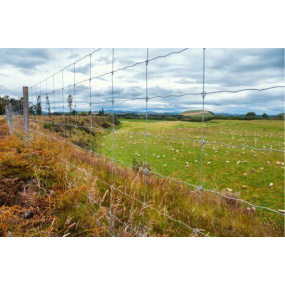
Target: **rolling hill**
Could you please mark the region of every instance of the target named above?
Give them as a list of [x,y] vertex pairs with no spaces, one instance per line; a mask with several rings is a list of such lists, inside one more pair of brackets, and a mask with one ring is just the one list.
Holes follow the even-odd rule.
[[[195,117],[202,117],[203,111],[204,110],[191,110],[183,112],[180,114],[184,116]],[[205,117],[213,117],[214,115],[214,113],[205,110],[204,113]]]

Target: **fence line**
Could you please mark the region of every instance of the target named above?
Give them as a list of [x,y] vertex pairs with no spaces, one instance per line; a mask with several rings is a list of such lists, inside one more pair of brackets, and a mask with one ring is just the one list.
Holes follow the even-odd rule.
[[[145,209],[147,208],[155,211],[161,215],[166,217],[174,222],[178,223],[191,230],[197,235],[198,234],[208,237],[211,235],[205,234],[198,229],[197,226],[194,228],[179,220],[175,219],[171,216],[163,213],[157,209],[134,197],[128,194],[123,192],[117,187],[112,187],[112,185],[104,181],[97,177],[94,177],[99,181],[112,189],[118,192],[126,197],[136,201],[140,203]],[[198,193],[204,191],[216,194],[221,196],[227,199],[237,201],[248,205],[255,208],[260,209],[267,210],[280,215],[284,216],[284,214],[270,208],[256,205],[248,202],[242,199],[234,198],[228,196],[222,193],[212,190],[201,187],[200,189],[194,192],[200,191]],[[91,173],[87,173],[85,169],[78,167],[74,164],[70,163],[67,159],[61,159],[64,163],[69,165],[77,169],[81,172],[85,173],[87,176],[91,177],[92,175]],[[122,224],[126,225],[126,223],[121,221],[115,214],[109,211],[109,215],[113,217],[117,220]],[[142,237],[145,236],[140,233],[129,225],[127,226],[135,233]],[[188,185],[193,186],[198,189],[199,186],[192,185],[186,182],[182,181],[182,182]],[[41,133],[40,133],[33,130],[31,131],[40,135],[49,137]],[[18,127],[23,129],[22,125],[15,125]],[[158,174],[154,172],[150,171],[148,172],[152,174]],[[160,175],[158,175],[164,178],[170,178]],[[101,155],[93,152],[91,154]],[[96,201],[96,205],[102,207],[97,203]],[[180,182],[170,179],[175,182]],[[110,159],[110,157],[107,158]]]
[[[198,233],[204,236],[209,236],[208,234],[204,234],[204,233],[198,230],[196,232],[194,228],[179,220],[175,219],[169,215],[165,214],[161,212],[157,209],[134,197],[126,193],[121,191],[118,187],[115,187],[105,181],[104,181],[98,177],[94,177],[96,179],[107,186],[111,189],[115,190],[126,197],[131,199],[141,204],[144,208],[145,209],[151,209],[173,221],[182,225],[189,229]],[[92,173],[87,173],[86,169],[79,167],[65,159],[61,158],[60,160],[66,164],[67,164],[86,174],[87,176],[92,177]],[[42,133],[32,130],[31,131],[31,132],[47,138],[49,138],[50,137]],[[109,214],[117,219],[119,219],[110,211],[109,210]],[[64,141],[53,138],[53,139],[58,141],[64,144],[66,143]],[[16,126],[21,129],[23,129],[24,128],[20,125],[13,124]],[[92,151],[92,154],[98,155],[101,156],[101,155]],[[149,171],[150,174],[156,174],[155,172]],[[145,174],[145,169],[141,169]],[[137,231],[133,229],[129,226],[133,231],[137,232]],[[81,149],[80,147],[76,146],[74,147]],[[111,160],[111,158],[107,157],[108,160]],[[104,159],[107,156],[103,156]],[[82,149],[85,150],[86,152],[86,149]],[[172,180],[175,182],[177,181]],[[99,205],[98,203],[95,204]],[[143,236],[145,235],[140,235]]]
[[[92,55],[101,51],[101,49],[97,49],[72,63],[31,87],[30,88],[32,94],[33,102],[31,108],[37,111],[37,116],[30,120],[30,124],[39,126],[43,123],[62,126],[63,128],[63,139],[40,132],[31,128],[30,132],[53,140],[53,144],[57,141],[63,144],[63,151],[61,159],[64,163],[86,173],[89,180],[89,187],[88,194],[91,190],[91,181],[92,173],[87,173],[85,169],[79,168],[75,163],[71,163],[66,159],[65,150],[65,146],[73,146],[75,158],[77,149],[87,151],[92,155],[95,155],[111,161],[111,183],[102,180],[98,177],[95,178],[107,186],[109,189],[110,200],[109,211],[110,224],[109,231],[114,236],[114,220],[130,229],[136,234],[140,236],[145,236],[115,215],[112,210],[112,195],[113,191],[118,192],[128,198],[134,200],[142,205],[143,215],[143,223],[145,223],[145,210],[150,209],[171,220],[193,231],[196,237],[197,235],[209,236],[198,230],[199,220],[200,199],[203,192],[207,192],[219,195],[226,199],[233,200],[243,203],[252,207],[272,212],[276,214],[284,216],[284,214],[276,210],[266,207],[255,205],[242,199],[234,198],[217,191],[209,189],[203,188],[203,154],[205,144],[221,145],[230,148],[235,148],[250,149],[254,151],[271,151],[285,153],[284,150],[272,148],[258,148],[243,144],[239,145],[234,145],[223,142],[204,140],[205,106],[206,95],[210,95],[222,93],[236,93],[250,91],[262,91],[279,88],[284,88],[284,86],[272,86],[260,89],[256,88],[252,88],[236,90],[205,91],[205,82],[206,64],[205,66],[206,48],[203,49],[203,68],[202,93],[190,93],[150,96],[148,86],[148,67],[150,62],[154,62],[159,59],[168,57],[185,52],[188,48],[162,55],[149,59],[149,49],[147,49],[146,60],[142,61],[116,69],[114,69],[115,56],[115,50],[112,48],[111,63],[111,71],[95,76],[92,75]],[[145,132],[123,132],[126,134],[135,134],[145,136],[145,163],[138,168],[144,173],[143,201],[140,200],[123,192],[114,185],[114,162],[122,164],[128,167],[132,167],[132,165],[115,158],[115,120],[114,105],[118,102],[136,101],[137,100],[145,100]],[[151,99],[190,96],[200,96],[202,97],[202,106],[201,139],[184,138],[180,138],[168,136],[162,136],[154,133],[150,133],[148,127],[148,117],[149,111],[148,104]],[[149,169],[148,162],[148,143],[149,137],[180,141],[188,141],[200,144],[200,160],[199,183],[196,185],[157,173]],[[183,184],[195,189],[196,190],[188,192],[197,194],[197,207],[195,223],[193,227],[167,214],[161,212],[157,209],[147,204],[147,191],[148,175],[151,174],[176,183]],[[140,97],[125,99],[114,99],[114,76],[117,72],[129,69],[141,64],[145,64],[145,97]],[[111,113],[112,123],[112,129],[107,129],[112,135],[112,148],[111,157],[94,151],[92,135],[93,129],[103,129],[93,125],[92,114],[92,106],[99,104],[105,104],[111,102],[112,109]],[[104,77],[108,75],[111,75],[111,99],[99,102],[92,102],[92,80]],[[39,106],[41,115],[43,111],[42,96],[42,84],[45,83],[45,87],[46,109],[51,116],[50,100],[48,95],[52,94],[53,100],[53,106],[54,114],[56,111],[56,94],[61,90],[63,117],[63,123],[57,122],[53,117],[49,116],[46,121],[39,119]],[[90,133],[90,144],[89,149],[76,145],[66,139],[66,127],[70,127],[75,129],[76,138],[78,129],[88,129]],[[24,129],[21,125],[15,123],[13,118],[22,119],[23,109],[16,107],[6,106],[6,119],[11,133],[15,132],[15,128]],[[66,119],[65,102],[65,90],[72,87],[73,88],[74,104],[74,124],[67,123]],[[89,78],[76,83],[76,65],[84,59],[89,59]],[[79,123],[77,119],[77,106],[89,106],[89,114],[90,126],[84,126]],[[89,82],[89,103],[79,103],[77,96],[76,86]],[[73,66],[73,84],[64,85],[64,71]],[[61,74],[61,88],[55,89],[55,76]],[[52,91],[48,92],[47,83],[48,79],[52,79]]]

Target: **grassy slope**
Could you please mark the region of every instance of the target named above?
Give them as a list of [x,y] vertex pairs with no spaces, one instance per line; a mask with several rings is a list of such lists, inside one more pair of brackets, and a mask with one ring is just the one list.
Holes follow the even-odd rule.
[[[0,183],[2,191],[0,197],[0,235],[5,236],[107,236],[105,235],[128,236],[137,235],[130,227],[148,236],[193,236],[193,231],[178,223],[168,219],[162,214],[166,214],[193,227],[195,223],[197,208],[197,192],[192,192],[186,186],[150,175],[147,179],[147,203],[162,213],[149,208],[145,209],[145,220],[142,219],[142,205],[134,199],[143,200],[144,184],[145,179],[144,175],[127,168],[114,165],[114,184],[122,192],[128,194],[131,198],[125,196],[116,189],[112,194],[112,211],[125,225],[114,219],[110,234],[110,218],[108,214],[110,203],[110,189],[104,182],[111,183],[112,165],[110,161],[77,149],[67,144],[63,147],[58,141],[44,138],[32,132],[34,138],[28,148],[24,148],[23,141],[16,136],[8,135],[6,126],[2,120],[0,126]],[[199,220],[199,229],[213,236],[277,236],[284,235],[283,217],[277,221],[275,216],[262,211],[247,210],[243,205],[203,191],[201,201]],[[56,135],[38,125],[37,131],[43,131],[51,138]],[[168,122],[159,122],[152,125],[156,131],[161,132],[160,127]],[[175,132],[185,125],[176,124],[170,129]],[[24,215],[30,210],[34,215],[30,218]],[[119,130],[124,136],[124,124]],[[78,168],[73,167],[68,162],[74,163]],[[132,127],[125,121],[127,129]],[[61,158],[66,159],[68,163],[62,162]],[[89,183],[88,171],[91,175]],[[139,125],[138,130],[144,127]]]
[[[102,135],[110,133],[112,125],[112,117],[108,116],[99,117],[99,116],[92,117],[92,121],[89,116],[50,116],[34,116],[30,118],[31,124],[37,124],[38,126],[39,122],[44,128],[57,133],[59,135],[68,139],[73,143],[83,148],[87,149],[91,149],[91,141],[92,143],[92,149],[97,151],[97,145],[93,142],[98,140]],[[115,120],[115,124],[119,124],[117,120]],[[65,121],[65,129],[63,126]]]
[[[181,113],[181,115],[193,117],[200,117],[198,118],[202,117],[203,111],[201,110],[192,110],[188,111],[185,111]],[[213,113],[212,113],[208,111],[204,111],[204,116],[207,117],[212,117],[214,116]],[[195,114],[198,113],[199,113],[200,111],[200,114]]]

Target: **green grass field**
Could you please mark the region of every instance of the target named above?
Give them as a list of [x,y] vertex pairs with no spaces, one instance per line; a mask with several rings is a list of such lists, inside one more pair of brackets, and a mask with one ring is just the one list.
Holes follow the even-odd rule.
[[[284,209],[284,153],[272,151],[256,151],[246,148],[235,148],[218,144],[205,144],[203,156],[203,176],[202,183],[204,188],[222,191],[239,192],[241,198],[258,205],[269,207],[275,209]],[[199,185],[200,158],[201,144],[188,139],[201,140],[201,123],[187,122],[149,121],[147,126],[149,134],[147,146],[148,150],[148,161],[151,165],[151,170],[160,174],[188,182],[195,185]],[[284,149],[284,121],[236,121],[214,120],[205,123],[205,141],[214,142],[221,142],[233,145],[246,145],[262,149]],[[146,160],[146,123],[141,120],[127,120],[123,119],[120,126],[116,127],[114,157],[130,165],[135,158],[138,162]],[[112,135],[109,131],[101,138],[99,151],[111,157],[112,153]]]

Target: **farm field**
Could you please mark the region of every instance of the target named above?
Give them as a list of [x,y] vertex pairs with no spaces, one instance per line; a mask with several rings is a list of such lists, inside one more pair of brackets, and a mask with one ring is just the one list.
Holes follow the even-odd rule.
[[[205,136],[204,140],[215,144],[205,143],[203,157],[203,173],[202,184],[204,188],[211,189],[218,191],[239,192],[241,198],[257,205],[278,209],[284,209],[284,153],[280,152],[263,150],[259,151],[242,147],[234,147],[218,144],[223,143],[235,146],[246,145],[260,149],[284,149],[284,121],[236,121],[214,120],[205,123]],[[186,122],[148,121],[148,131],[149,135],[147,144],[148,154],[148,162],[151,166],[151,170],[160,174],[182,180],[195,185],[199,185],[200,159],[201,148],[199,141],[201,137],[201,123]],[[134,159],[138,162],[145,162],[146,152],[146,121],[120,119],[121,125],[116,127],[114,139],[114,155],[115,159],[130,165]],[[102,137],[99,151],[110,157],[112,156],[112,142],[111,133]]]

